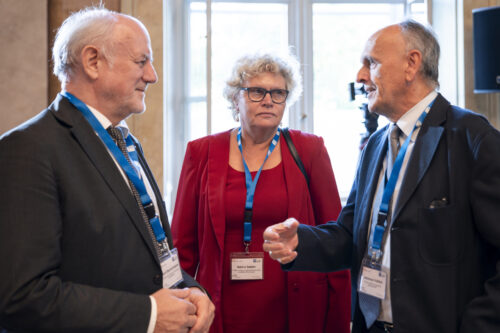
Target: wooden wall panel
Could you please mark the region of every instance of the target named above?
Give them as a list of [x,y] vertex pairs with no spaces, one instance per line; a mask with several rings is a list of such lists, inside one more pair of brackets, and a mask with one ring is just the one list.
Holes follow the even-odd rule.
[[488,94],[474,94],[474,73],[473,50],[473,21],[472,10],[478,8],[496,6],[500,6],[500,0],[466,0],[463,5],[463,9],[464,25],[463,29],[464,39],[464,76],[465,98],[465,107],[485,115],[496,128],[500,128],[500,93]]

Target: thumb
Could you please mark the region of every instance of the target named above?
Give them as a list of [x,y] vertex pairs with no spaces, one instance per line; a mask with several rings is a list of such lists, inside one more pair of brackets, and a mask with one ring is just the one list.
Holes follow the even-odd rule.
[[279,224],[274,227],[274,231],[280,235],[282,237],[291,237],[295,234],[296,234],[299,224],[301,224],[294,218],[292,217]]
[[172,295],[179,298],[185,298],[189,297],[189,296],[191,292],[188,288],[185,288],[181,289],[170,289],[171,295]]

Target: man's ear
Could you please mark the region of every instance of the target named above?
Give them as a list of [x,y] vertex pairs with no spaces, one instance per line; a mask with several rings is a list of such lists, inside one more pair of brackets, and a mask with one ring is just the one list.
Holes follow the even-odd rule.
[[101,61],[98,48],[92,45],[87,45],[82,49],[81,54],[82,64],[82,68],[84,72],[90,79],[94,80],[98,78],[99,72],[99,66],[100,66],[99,62]]
[[406,78],[407,81],[410,82],[414,80],[417,74],[420,70],[422,65],[422,53],[419,51],[415,49],[408,51],[407,58],[407,67],[405,72]]

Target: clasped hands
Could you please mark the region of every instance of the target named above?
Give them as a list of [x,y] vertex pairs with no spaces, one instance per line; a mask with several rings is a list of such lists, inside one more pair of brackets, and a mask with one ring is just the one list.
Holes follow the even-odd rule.
[[[213,320],[215,307],[206,294],[196,287],[188,289],[161,289],[152,295],[157,303],[157,320],[154,332],[186,332],[190,333],[207,332]],[[291,263],[297,256],[296,249],[298,245],[297,229],[300,223],[294,218],[290,218],[285,221],[268,227],[263,234],[264,241],[263,250],[268,252],[271,258],[276,260],[283,264]]]
[[276,260],[282,264],[287,264],[293,261],[297,256],[297,252],[295,251],[298,245],[298,240],[297,229],[300,223],[294,218],[289,218],[283,222],[267,227],[263,235],[264,241],[263,250],[268,252],[271,258]]
[[207,333],[214,318],[215,307],[206,294],[198,288],[192,287],[193,288],[175,289],[161,289],[151,295],[155,299],[157,306],[157,319],[154,331],[156,333],[186,332],[191,333]]

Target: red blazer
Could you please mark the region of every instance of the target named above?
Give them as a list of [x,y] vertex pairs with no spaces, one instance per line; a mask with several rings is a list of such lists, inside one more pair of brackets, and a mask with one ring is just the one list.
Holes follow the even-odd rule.
[[[195,275],[200,284],[209,292],[216,307],[216,316],[210,332],[222,332],[221,303],[221,296],[225,225],[224,193],[228,168],[230,137],[230,130],[193,141],[188,144],[181,173],[172,223],[174,245],[178,248],[182,267],[190,274]],[[281,137],[281,153],[288,195],[288,215],[307,225],[314,225],[337,219],[341,206],[333,172],[328,154],[320,137],[293,130],[289,131],[310,178],[310,188],[290,153],[285,140]],[[289,332],[349,332],[351,307],[350,302],[351,292],[350,271],[342,271],[334,273],[287,272]]]

